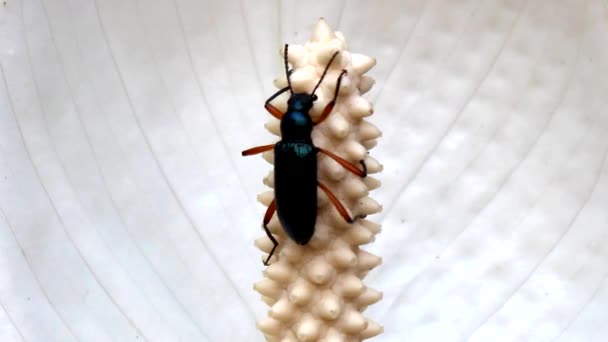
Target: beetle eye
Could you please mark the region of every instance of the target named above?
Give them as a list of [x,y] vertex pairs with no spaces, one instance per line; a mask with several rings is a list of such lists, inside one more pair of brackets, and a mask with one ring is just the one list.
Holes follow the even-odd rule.
[[318,99],[317,95],[315,94],[312,95],[312,100],[315,101]]

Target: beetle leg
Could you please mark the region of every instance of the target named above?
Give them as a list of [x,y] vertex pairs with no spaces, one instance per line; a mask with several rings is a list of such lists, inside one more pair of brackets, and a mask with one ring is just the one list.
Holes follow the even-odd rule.
[[356,166],[344,159],[327,150],[316,147],[317,151],[322,153],[328,156],[333,159],[346,169],[352,173],[360,177],[365,178],[367,175],[367,167],[364,161],[362,159],[360,162],[364,170],[359,170]]
[[281,89],[274,94],[269,98],[266,100],[265,105],[266,110],[272,115],[276,118],[280,120],[284,113],[283,113],[277,108],[270,103],[270,102],[283,93],[290,89],[289,87],[286,87]]
[[242,151],[242,156],[248,156],[257,154],[265,152],[270,150],[274,148],[275,144],[270,144],[272,145],[264,145],[255,147]]
[[267,226],[276,210],[276,208],[275,201],[273,200],[268,207],[263,220],[263,224],[262,225],[268,237],[272,242],[273,243],[273,247],[265,261],[263,262],[265,266],[266,266],[270,265],[268,263],[270,259],[273,255],[275,250],[278,245],[278,242],[267,227]]
[[339,90],[340,88],[342,77],[347,74],[347,70],[343,70],[338,78],[337,83],[335,90],[333,99],[327,104],[319,118],[312,124],[316,126],[325,120],[329,115],[332,111],[335,105],[338,95]]
[[332,203],[336,208],[345,221],[349,223],[353,223],[354,221],[348,213],[346,209],[345,208],[335,196],[326,186],[319,182],[318,181],[318,186],[324,191]]

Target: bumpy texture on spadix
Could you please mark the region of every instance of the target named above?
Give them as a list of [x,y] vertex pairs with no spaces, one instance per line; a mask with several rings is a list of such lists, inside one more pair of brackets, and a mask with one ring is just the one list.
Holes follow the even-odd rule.
[[[362,250],[359,246],[372,242],[381,227],[367,219],[358,219],[353,224],[346,223],[322,191],[318,189],[319,205],[315,234],[307,246],[300,246],[289,239],[283,231],[275,214],[268,227],[279,241],[279,246],[264,273],[265,278],[253,286],[270,308],[268,317],[259,320],[257,325],[269,341],[360,341],[380,334],[383,330],[380,325],[362,315],[364,308],[382,299],[382,293],[365,286],[362,280],[369,271],[381,263],[381,258]],[[360,160],[365,160],[370,175],[381,171],[382,166],[368,154],[368,150],[374,147],[381,131],[364,119],[374,113],[370,102],[360,96],[370,89],[374,82],[372,78],[363,75],[376,64],[373,58],[348,52],[342,34],[334,31],[321,19],[314,29],[312,39],[303,46],[289,45],[289,61],[295,69],[290,78],[295,92],[311,92],[330,58],[336,51],[340,52],[317,92],[318,98],[311,112],[313,119],[317,117],[333,95],[340,71],[345,68],[349,73],[343,80],[338,100],[331,115],[313,130],[313,141],[316,146],[327,149],[356,164]],[[370,176],[364,179],[352,174],[328,157],[319,154],[318,179],[328,187],[350,212],[352,217],[377,213],[382,207],[369,196],[369,192],[380,185],[379,181]],[[272,242],[264,235],[256,241],[256,247],[267,253],[271,251]],[[267,206],[271,203],[275,192],[269,191],[259,195],[260,202]],[[279,121],[273,118],[265,126],[272,133],[279,136]],[[285,112],[288,94],[272,102]],[[286,80],[284,75],[274,83],[279,88],[286,86]],[[266,185],[273,187],[272,171],[264,180]],[[272,151],[263,155],[272,164],[273,156]]]

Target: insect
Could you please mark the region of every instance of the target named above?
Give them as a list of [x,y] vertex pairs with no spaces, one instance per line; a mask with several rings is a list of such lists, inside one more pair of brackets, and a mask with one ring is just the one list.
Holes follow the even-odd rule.
[[[250,156],[274,149],[274,188],[275,196],[265,213],[262,225],[268,237],[273,242],[273,248],[264,262],[266,267],[278,244],[267,226],[276,211],[283,228],[289,237],[300,245],[306,245],[314,234],[317,212],[317,186],[324,192],[344,219],[350,223],[354,221],[333,193],[317,179],[317,154],[322,153],[333,159],[353,174],[362,177],[367,177],[367,170],[365,162],[360,160],[363,170],[329,151],[314,145],[311,136],[313,127],[323,122],[332,111],[335,105],[343,76],[348,72],[343,69],[338,78],[333,98],[324,108],[318,119],[313,120],[309,113],[317,96],[315,92],[325,77],[332,63],[339,52],[334,53],[325,68],[322,75],[311,93],[293,93],[290,77],[291,71],[288,64],[288,43],[284,49],[284,63],[288,86],[279,90],[265,101],[265,109],[272,115],[280,120],[281,140],[275,144],[259,146],[243,151],[241,156]],[[290,92],[287,111],[283,113],[270,102],[286,91]]]

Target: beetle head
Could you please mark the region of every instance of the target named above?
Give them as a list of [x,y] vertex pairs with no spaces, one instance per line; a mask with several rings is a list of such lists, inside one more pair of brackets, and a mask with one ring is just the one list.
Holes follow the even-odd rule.
[[294,111],[298,111],[308,113],[313,106],[313,102],[317,100],[317,96],[314,94],[298,93],[291,96],[288,101],[288,108]]

